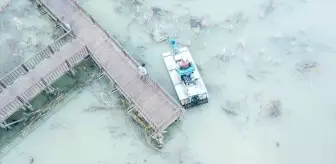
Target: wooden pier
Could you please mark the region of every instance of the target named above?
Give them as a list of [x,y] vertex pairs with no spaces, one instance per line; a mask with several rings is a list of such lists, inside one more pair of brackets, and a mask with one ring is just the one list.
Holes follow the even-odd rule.
[[[0,79],[0,122],[3,122],[20,108],[24,108],[28,102],[41,92],[62,75],[82,60],[81,58],[76,58],[79,56],[89,56],[88,51],[84,45],[77,40],[73,40],[70,34],[72,32],[68,32],[46,48],[37,53],[36,55],[17,67]],[[70,65],[66,65],[66,63],[70,63]]]
[[[138,74],[137,67],[139,63],[123,49],[112,36],[107,33],[102,27],[73,0],[36,0],[37,4],[42,8],[57,22],[68,32],[54,43],[23,64],[18,67],[2,78],[0,80],[0,122],[4,122],[14,113],[21,108],[25,108],[28,102],[66,72],[70,71],[73,67],[85,58],[89,56],[98,64],[106,76],[116,84],[116,89],[123,94],[130,104],[129,113],[142,125],[150,130],[152,137],[162,138],[161,133],[170,125],[181,117],[183,113],[180,105],[172,98],[156,83],[149,78],[146,82],[142,81]],[[65,36],[68,40],[64,41]]]

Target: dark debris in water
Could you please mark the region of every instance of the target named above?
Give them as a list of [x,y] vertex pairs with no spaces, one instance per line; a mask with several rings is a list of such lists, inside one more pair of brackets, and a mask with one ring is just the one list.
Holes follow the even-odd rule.
[[191,28],[204,28],[210,26],[209,21],[210,21],[210,17],[206,16],[199,17],[191,16],[189,19],[189,24]]
[[234,14],[227,17],[224,23],[225,27],[228,28],[229,31],[233,31],[231,30],[238,28],[243,28],[246,23],[248,22],[248,18],[244,13],[240,11],[241,12],[238,12]]
[[226,101],[225,105],[222,105],[221,108],[223,110],[229,115],[236,116],[239,114],[240,106],[240,102]]
[[223,48],[223,50],[215,55],[215,58],[221,61],[226,62],[230,61],[230,60],[236,56],[236,52],[225,48]]
[[203,18],[191,17],[189,21],[191,29],[192,28],[198,28],[202,27],[202,24]]
[[151,9],[153,13],[153,14],[157,15],[161,14],[159,13],[162,12],[162,9],[158,7],[152,7]]
[[171,12],[166,10],[159,7],[154,7],[156,6],[152,7],[151,6],[150,11],[153,15],[154,16],[158,16],[160,20],[161,19],[167,19],[168,16],[169,18],[172,14]]
[[265,18],[266,17],[272,13],[273,13],[277,5],[275,1],[276,0],[270,0],[265,8],[265,12],[264,10],[262,17],[261,15],[261,18]]
[[307,62],[303,62],[298,64],[296,69],[298,69],[296,70],[302,73],[309,72],[317,69],[318,63],[314,61],[311,61]]
[[133,0],[132,4],[138,6],[139,6],[143,5],[141,1],[142,0]]
[[281,100],[271,100],[266,106],[267,110],[269,110],[269,115],[270,117],[274,117],[274,118],[279,116],[281,115],[282,105],[280,101]]

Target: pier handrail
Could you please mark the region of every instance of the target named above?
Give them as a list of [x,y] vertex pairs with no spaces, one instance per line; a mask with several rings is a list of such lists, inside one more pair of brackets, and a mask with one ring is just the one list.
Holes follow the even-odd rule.
[[59,50],[59,47],[57,50],[53,45],[59,44],[66,45],[64,44],[62,39],[72,35],[71,34],[72,31],[71,30],[69,31],[61,36],[52,43],[50,44],[46,47],[38,51],[35,55],[30,58],[25,62],[19,65],[6,74],[0,78],[0,85],[4,88],[6,88],[13,83],[22,75],[26,74],[31,69],[53,54],[51,51],[55,52]]

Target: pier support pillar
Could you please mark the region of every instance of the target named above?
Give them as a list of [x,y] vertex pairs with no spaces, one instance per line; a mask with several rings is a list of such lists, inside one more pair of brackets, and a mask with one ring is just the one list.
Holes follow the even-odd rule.
[[128,114],[129,113],[133,112],[134,108],[135,108],[134,105],[131,104],[127,109]]
[[161,148],[164,143],[163,144],[164,135],[163,137],[162,133],[158,132],[159,133],[156,133],[152,135],[152,139],[157,142],[159,148]]
[[69,70],[68,74],[73,77],[76,77],[76,73],[77,71],[76,70],[72,68],[72,69]]
[[180,122],[181,118],[180,116],[179,118],[175,120],[176,124],[178,122]]
[[27,111],[32,111],[33,109],[32,105],[28,102],[26,102],[19,96],[17,96],[17,99],[23,104],[22,108],[24,111],[29,110]]
[[56,17],[56,19],[51,18],[54,20],[55,24],[55,28],[57,28],[61,27],[62,29],[60,20]]
[[[76,39],[76,36],[73,30],[71,28],[70,31],[70,36],[74,39]],[[69,26],[69,28],[70,28],[70,27]]]
[[55,95],[57,90],[58,89],[51,86],[49,86],[45,88],[47,89],[45,90],[47,94],[51,94]]
[[[103,68],[101,67],[99,67],[100,73],[100,78],[105,75],[105,72]],[[98,66],[99,66],[99,65],[98,64]]]
[[65,62],[68,67],[70,70],[68,72],[69,75],[73,77],[76,77],[76,70],[73,68],[68,60],[65,61]]
[[0,86],[4,87],[2,88],[7,88],[7,87],[0,79]]
[[42,83],[46,86],[45,92],[48,94],[55,94],[58,89],[53,87],[49,85],[48,84],[42,77],[41,79]]
[[92,24],[95,24],[96,22],[92,16],[90,15],[89,14],[90,21],[91,19]]
[[33,110],[33,108],[31,104],[29,103],[25,103],[24,106],[25,109],[24,110],[34,111]]
[[116,83],[113,84],[112,93],[116,93],[114,92],[118,91],[118,88]]
[[0,127],[6,130],[9,130],[13,128],[5,122],[7,121],[4,121],[0,123]]
[[5,122],[1,122],[0,125],[1,128],[6,129]]

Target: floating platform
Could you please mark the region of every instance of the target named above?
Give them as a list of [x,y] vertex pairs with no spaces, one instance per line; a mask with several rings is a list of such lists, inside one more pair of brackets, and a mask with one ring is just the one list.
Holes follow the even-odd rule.
[[[167,52],[162,54],[165,64],[170,76],[172,82],[181,104],[184,108],[188,108],[202,104],[207,103],[208,101],[208,92],[196,65],[188,48],[184,47],[179,49],[173,48],[175,52]],[[182,60],[186,60],[190,62],[190,67],[184,70],[181,70],[178,63],[182,61]],[[191,72],[191,77],[190,81],[186,83],[181,76],[189,73],[187,72]]]

